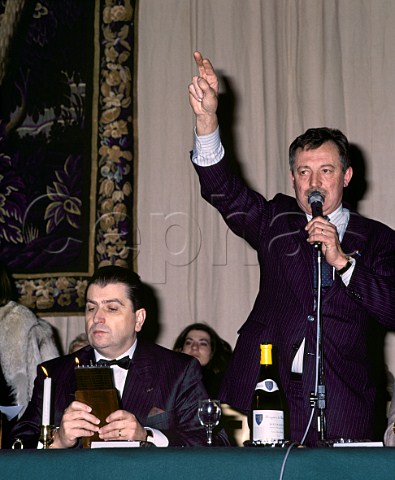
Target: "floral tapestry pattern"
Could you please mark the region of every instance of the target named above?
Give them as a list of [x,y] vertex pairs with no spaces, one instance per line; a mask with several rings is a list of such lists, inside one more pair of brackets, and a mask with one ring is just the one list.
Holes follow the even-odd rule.
[[130,266],[133,261],[132,215],[133,191],[133,73],[136,0],[0,0],[0,255],[0,259],[14,274],[22,303],[41,314],[71,314],[80,312],[83,307],[87,279],[96,267],[111,264]]

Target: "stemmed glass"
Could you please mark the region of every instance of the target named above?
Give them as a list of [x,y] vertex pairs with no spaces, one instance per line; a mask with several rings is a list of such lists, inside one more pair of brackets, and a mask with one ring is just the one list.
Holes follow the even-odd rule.
[[210,447],[212,444],[212,435],[213,429],[219,422],[221,415],[221,408],[219,400],[209,399],[205,399],[203,400],[199,400],[198,415],[199,420],[201,424],[205,427],[207,435],[207,443]]

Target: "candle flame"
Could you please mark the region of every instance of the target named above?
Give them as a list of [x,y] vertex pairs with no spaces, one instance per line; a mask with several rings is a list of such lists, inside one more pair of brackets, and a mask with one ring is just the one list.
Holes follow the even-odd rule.
[[41,367],[43,371],[46,376],[47,377],[48,377],[48,373],[45,367],[41,366]]
[[78,367],[80,363],[78,357],[75,357],[75,362],[77,366],[78,364]]

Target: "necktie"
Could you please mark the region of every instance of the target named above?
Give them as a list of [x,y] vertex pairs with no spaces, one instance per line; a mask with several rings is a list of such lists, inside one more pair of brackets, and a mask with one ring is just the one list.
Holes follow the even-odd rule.
[[322,286],[325,287],[329,287],[332,285],[333,281],[333,267],[330,266],[326,261],[324,257],[322,259]]
[[[325,257],[322,253],[321,260],[322,258],[321,265],[321,276],[322,286],[323,288],[327,288],[331,286],[333,282],[333,267],[328,264],[325,259]],[[324,218],[329,221],[330,221],[330,217],[326,216]]]
[[117,365],[121,368],[125,369],[129,369],[130,363],[130,357],[128,356],[123,357],[123,358],[116,360],[115,359],[111,360],[100,359],[97,363],[98,366],[106,366]]
[[[333,282],[333,268],[326,261],[323,254],[321,257],[321,284],[324,289],[331,286]],[[314,251],[314,288],[317,289],[317,253],[315,248]]]

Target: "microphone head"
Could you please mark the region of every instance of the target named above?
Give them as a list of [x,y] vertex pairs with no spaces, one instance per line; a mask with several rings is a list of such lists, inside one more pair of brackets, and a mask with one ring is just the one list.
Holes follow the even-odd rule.
[[323,204],[325,200],[324,196],[318,191],[312,191],[308,196],[308,202],[311,206],[314,203],[318,203]]
[[324,196],[318,191],[314,191],[310,193],[308,197],[308,201],[311,206],[312,216],[314,218],[319,216],[323,217],[323,210]]

